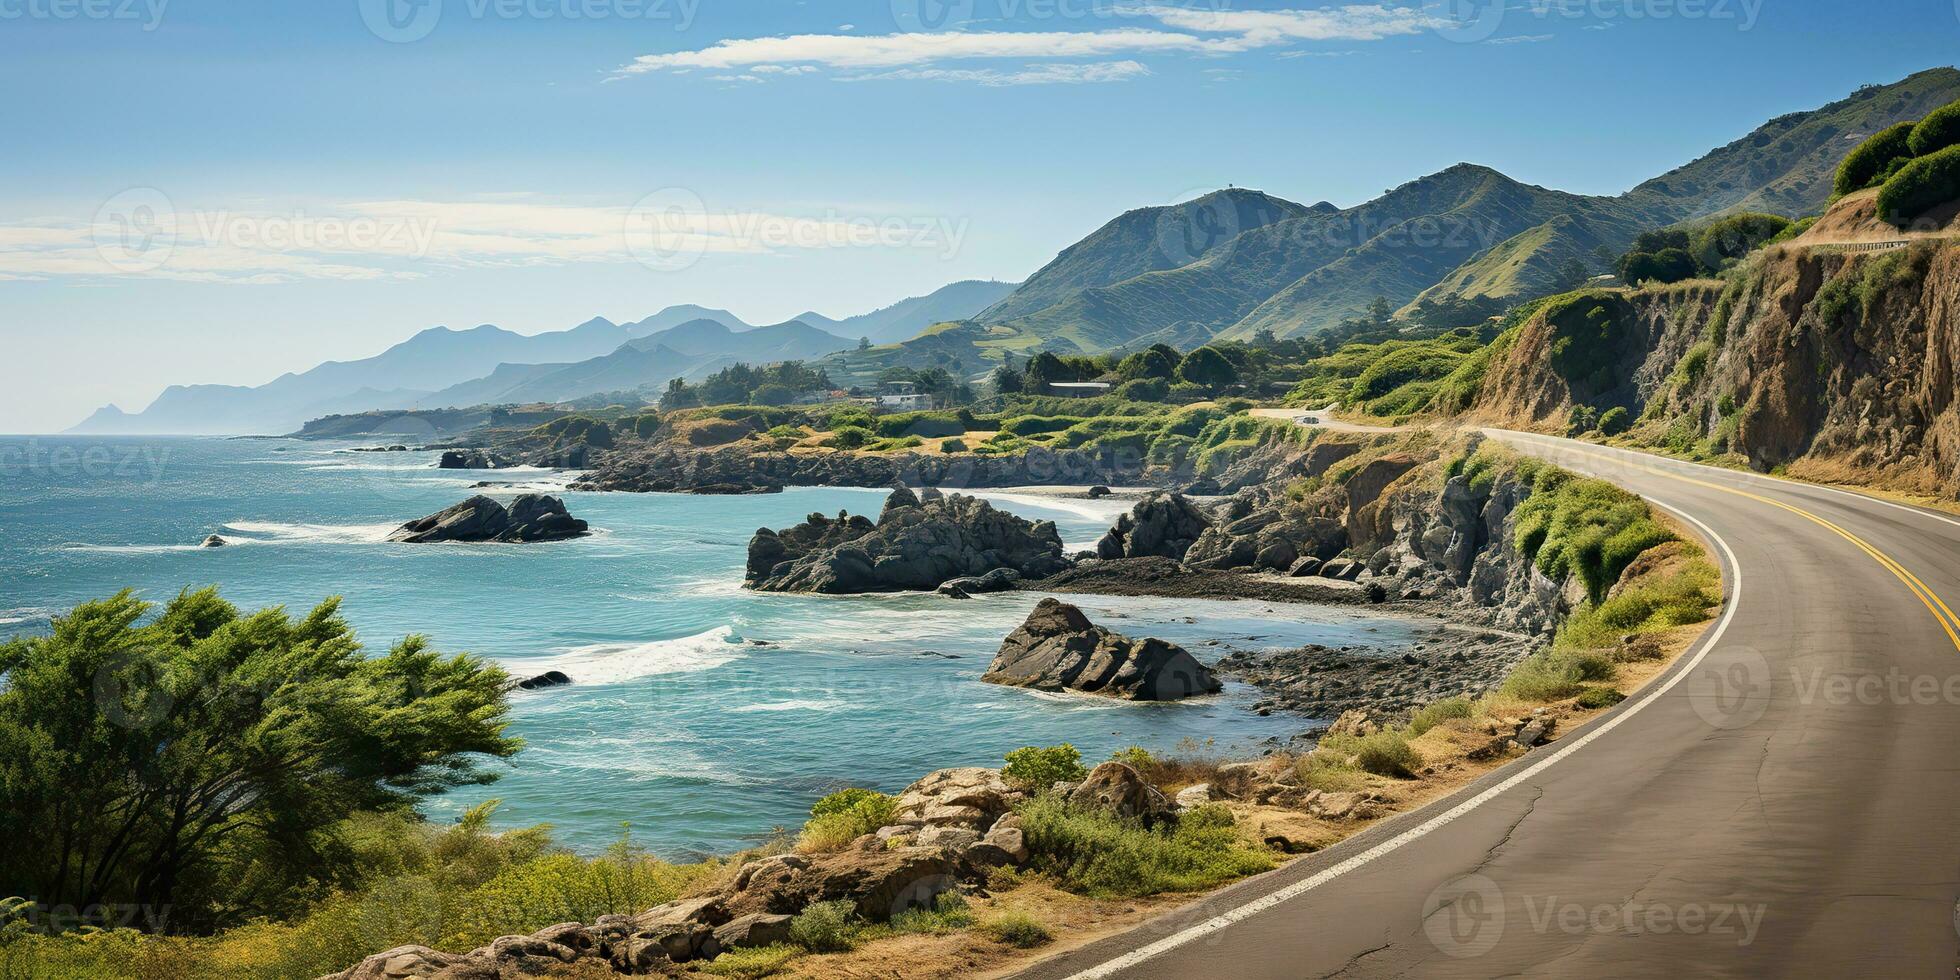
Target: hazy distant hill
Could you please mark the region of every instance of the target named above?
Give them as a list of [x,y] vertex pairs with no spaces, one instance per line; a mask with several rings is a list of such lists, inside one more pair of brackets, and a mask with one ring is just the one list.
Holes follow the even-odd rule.
[[796,319],[825,331],[850,339],[868,338],[875,345],[911,339],[933,324],[970,318],[998,302],[1018,288],[1019,284],[979,280],[966,280],[947,285],[925,296],[909,298],[872,312],[837,320],[812,312],[801,314]]
[[595,318],[569,330],[526,336],[488,325],[460,331],[442,327],[429,328],[373,357],[347,362],[327,362],[305,372],[285,375],[261,386],[199,385],[169,387],[141,413],[125,413],[113,406],[100,410],[70,432],[201,434],[271,433],[291,431],[308,419],[335,412],[408,406],[430,391],[482,376],[503,363],[574,361],[610,351],[631,339],[625,329],[603,318]]
[[502,365],[490,375],[431,395],[416,403],[423,408],[447,408],[486,404],[566,401],[601,393],[660,387],[675,377],[695,380],[732,363],[766,364],[789,360],[810,360],[853,345],[843,338],[797,321],[736,331],[719,320],[703,318],[686,321],[626,342],[611,352],[574,363],[531,365]]

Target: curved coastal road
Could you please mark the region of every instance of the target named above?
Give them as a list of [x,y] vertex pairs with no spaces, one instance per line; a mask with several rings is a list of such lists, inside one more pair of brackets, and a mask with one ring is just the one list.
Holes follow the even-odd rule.
[[1527,434],[1490,431],[1521,450],[1628,487],[1699,526],[1721,561],[1731,601],[1698,645],[1632,700],[1444,800],[1129,933],[1051,959],[1022,974],[1032,980],[1361,977],[1953,977],[1960,958],[1960,621],[1947,606],[1960,600],[1960,520],[1845,492]]

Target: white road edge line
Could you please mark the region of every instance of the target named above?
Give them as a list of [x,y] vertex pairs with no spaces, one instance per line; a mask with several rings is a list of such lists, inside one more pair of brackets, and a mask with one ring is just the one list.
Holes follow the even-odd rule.
[[1647,500],[1695,526],[1720,548],[1731,571],[1730,595],[1723,614],[1691,660],[1659,686],[1597,728],[1495,786],[1416,827],[1285,888],[1097,966],[1071,975],[1067,980],[1100,980],[1287,902],[1370,863],[1445,826],[1519,786],[1624,723],[1685,679],[1719,643],[1739,606],[1742,593],[1742,570],[1727,542],[1704,523],[1680,509],[1647,496]]

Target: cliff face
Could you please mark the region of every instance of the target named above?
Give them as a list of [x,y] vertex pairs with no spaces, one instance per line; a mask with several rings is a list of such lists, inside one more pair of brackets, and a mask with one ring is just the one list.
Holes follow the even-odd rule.
[[1797,245],[1768,248],[1723,282],[1709,281],[1623,293],[1590,293],[1559,299],[1523,325],[1508,347],[1494,354],[1472,413],[1497,424],[1562,431],[1574,405],[1628,409],[1631,441],[1702,458],[1730,457],[1763,471],[1781,467],[1800,477],[1873,484],[1949,497],[1960,496],[1960,409],[1956,409],[1955,366],[1960,360],[1960,244],[1948,238],[1882,251],[1855,252]]

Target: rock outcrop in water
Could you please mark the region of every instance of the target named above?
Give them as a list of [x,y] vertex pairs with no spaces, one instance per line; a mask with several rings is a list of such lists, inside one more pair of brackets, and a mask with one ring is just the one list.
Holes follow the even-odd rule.
[[1156,638],[1135,640],[1094,625],[1077,607],[1047,597],[1040,602],[1021,627],[1007,637],[983,678],[986,682],[1052,691],[1070,690],[1145,701],[1176,700],[1191,696],[1218,692],[1223,687],[1212,672],[1181,647]]
[[1141,557],[1161,557],[1182,561],[1193,543],[1212,526],[1212,520],[1183,494],[1155,494],[1138,503],[1130,512],[1123,514],[1097,544],[1097,557],[1106,560]]
[[508,507],[487,496],[479,495],[437,513],[403,525],[389,536],[388,541],[405,543],[470,542],[524,543],[567,539],[585,535],[588,531],[587,522],[571,517],[559,498],[538,494],[524,494],[515,498]]
[[504,455],[484,449],[451,449],[443,452],[438,462],[438,469],[491,469],[512,467],[514,463]]
[[840,594],[900,591],[931,591],[950,580],[1008,569],[1024,577],[1039,578],[1067,568],[1060,538],[1053,522],[1031,522],[993,507],[984,500],[929,489],[918,493],[901,487],[889,497],[878,522],[840,514],[835,521],[815,514],[804,524],[781,531],[760,528],[750,543],[745,585],[759,591]]

